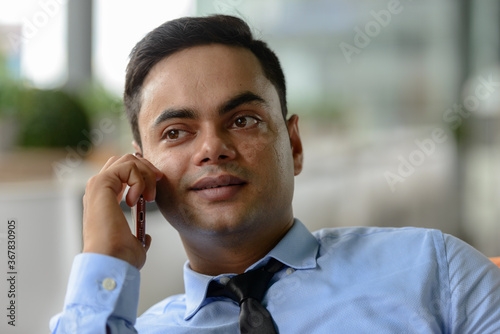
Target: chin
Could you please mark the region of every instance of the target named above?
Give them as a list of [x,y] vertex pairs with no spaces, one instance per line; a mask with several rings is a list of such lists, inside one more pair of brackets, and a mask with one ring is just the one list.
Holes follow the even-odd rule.
[[196,209],[192,206],[184,204],[177,205],[177,210],[160,210],[168,222],[180,233],[200,233],[206,235],[223,235],[239,233],[252,227],[253,220],[248,218],[254,215],[249,214],[248,210],[239,210],[232,205],[229,207],[222,206],[214,207],[203,210]]

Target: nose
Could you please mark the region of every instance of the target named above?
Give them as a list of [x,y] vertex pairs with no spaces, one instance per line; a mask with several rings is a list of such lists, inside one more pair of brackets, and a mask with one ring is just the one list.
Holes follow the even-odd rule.
[[208,129],[198,136],[197,140],[199,141],[196,151],[193,158],[196,165],[216,164],[233,160],[236,156],[236,151],[229,134],[213,129]]

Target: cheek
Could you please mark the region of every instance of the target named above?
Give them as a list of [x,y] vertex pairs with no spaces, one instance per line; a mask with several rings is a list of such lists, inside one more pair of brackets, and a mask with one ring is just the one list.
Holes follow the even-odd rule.
[[164,176],[157,184],[157,192],[156,201],[158,206],[164,215],[165,214],[172,215],[176,213],[176,207],[182,202],[181,195],[179,191],[183,185],[183,178],[185,171],[186,162],[183,157],[173,154],[160,154],[149,160],[153,165],[163,172]]
[[272,145],[271,141],[264,138],[261,138],[257,140],[250,140],[242,142],[239,146],[238,150],[240,154],[243,158],[249,162],[253,162],[261,159],[268,153],[270,148],[271,150]]
[[253,165],[257,169],[265,172],[265,174],[271,178],[274,178],[281,175],[285,175],[291,171],[293,174],[293,161],[291,157],[291,151],[288,138],[281,137],[279,138],[274,137],[270,138],[261,138],[257,140],[253,139],[240,144],[238,149],[241,156],[248,164]]
[[146,157],[151,163],[163,173],[168,181],[166,185],[170,188],[176,187],[178,182],[181,178],[185,171],[185,167],[189,162],[189,157],[182,154],[168,153],[163,153],[159,154],[152,154],[148,157]]

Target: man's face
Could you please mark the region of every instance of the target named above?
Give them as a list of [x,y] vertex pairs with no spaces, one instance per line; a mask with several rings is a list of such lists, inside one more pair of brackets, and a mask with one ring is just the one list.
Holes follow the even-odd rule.
[[284,122],[276,89],[264,75],[258,60],[248,49],[212,44],[189,48],[165,58],[153,67],[143,84],[142,107],[138,117],[142,143],[143,155],[164,173],[165,177],[158,182],[156,203],[165,217],[184,237],[191,235],[218,235],[249,231],[262,231],[283,224],[289,224],[293,217],[291,204],[293,192],[294,176],[301,171],[302,157],[296,118]]

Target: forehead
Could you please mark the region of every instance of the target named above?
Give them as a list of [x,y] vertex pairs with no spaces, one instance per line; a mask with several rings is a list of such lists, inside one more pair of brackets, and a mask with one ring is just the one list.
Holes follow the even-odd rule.
[[245,91],[249,91],[261,96],[270,104],[279,103],[277,93],[274,87],[265,76],[259,61],[251,51],[245,48],[213,44],[208,45],[196,46],[177,52],[163,59],[154,66],[146,78],[143,85],[140,118],[149,118],[166,108],[188,108],[196,110],[217,108],[219,103]]

